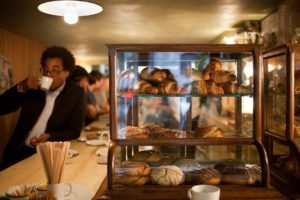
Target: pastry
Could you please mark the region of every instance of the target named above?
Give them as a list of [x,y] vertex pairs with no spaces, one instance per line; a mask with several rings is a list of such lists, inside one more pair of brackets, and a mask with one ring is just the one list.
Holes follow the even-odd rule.
[[181,159],[177,161],[173,164],[175,165],[182,169],[183,172],[186,173],[191,171],[200,170],[201,168],[200,164],[196,161],[192,159]]
[[207,86],[205,81],[194,81],[193,84],[193,92],[200,94],[208,94]]
[[233,168],[229,169],[228,169],[224,171],[223,171],[221,180],[222,180],[223,183],[232,184],[254,184],[256,181],[254,177],[254,176],[249,169],[243,168]]
[[224,94],[224,92],[223,88],[218,86],[218,85],[215,84],[217,83],[212,82],[210,83],[209,83],[206,85],[207,91],[209,94],[219,95],[220,94]]
[[171,129],[165,128],[155,132],[150,132],[150,137],[153,138],[186,138],[186,132],[182,130],[176,129]]
[[159,185],[169,186],[174,185],[178,185],[184,182],[184,174],[180,168],[176,166],[172,165],[163,165],[152,170],[150,175],[153,182]]
[[118,176],[116,182],[119,184],[126,185],[139,186],[144,185],[150,182],[151,180],[149,176],[138,176],[124,175],[120,175],[122,176]]
[[185,174],[185,183],[190,184],[204,184],[217,185],[220,183],[221,179],[221,174],[217,169],[211,168],[205,168],[201,170],[192,171]]
[[153,86],[152,84],[147,81],[143,80],[139,80],[137,84],[134,87],[134,91],[135,93],[144,94],[158,94],[158,88]]
[[198,137],[207,138],[222,138],[224,137],[224,133],[223,132],[220,128],[216,127],[202,126],[200,126],[196,128],[195,137],[200,138]]
[[151,82],[156,83],[160,83],[164,80],[167,79],[167,75],[166,71],[158,69],[159,68],[151,67],[147,67],[143,69],[140,74],[141,79]]
[[231,82],[236,81],[236,75],[231,72],[223,70],[219,70],[221,71],[215,71],[210,74],[210,78],[213,82],[217,84],[221,84]]
[[135,126],[126,126],[126,127],[121,129],[119,132],[120,137],[123,138],[148,138],[149,134],[150,133],[146,130]]
[[228,160],[223,160],[215,164],[214,168],[221,172],[222,176],[221,177],[222,182],[230,184],[252,184],[256,182],[256,181],[255,177],[251,171],[252,170],[247,169],[245,165],[242,161],[237,160],[227,159]]
[[168,80],[164,80],[160,85],[160,93],[163,94],[177,94],[177,89],[178,91],[177,84],[175,81]]
[[223,88],[225,94],[232,94],[237,92],[237,87],[236,83],[227,83],[219,85]]
[[276,165],[281,169],[289,173],[293,176],[299,179],[300,179],[300,162],[299,160],[300,158],[297,158],[297,156],[280,156],[276,162]]
[[223,160],[222,160],[218,162],[214,165],[214,168],[220,171],[221,173],[228,168],[245,168],[245,164],[241,161],[239,160],[229,159],[225,159]]
[[149,175],[151,170],[147,164],[142,162],[125,161],[121,163],[122,169],[122,173],[126,175],[137,176],[144,176]]
[[162,153],[158,151],[154,150],[144,150],[146,151],[141,151],[136,153],[132,156],[131,160],[141,162],[145,162],[149,164],[150,163],[155,163],[160,161],[163,157]]

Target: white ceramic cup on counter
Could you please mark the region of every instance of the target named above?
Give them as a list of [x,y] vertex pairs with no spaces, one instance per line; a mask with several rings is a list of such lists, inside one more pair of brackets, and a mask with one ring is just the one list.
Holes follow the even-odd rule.
[[40,88],[44,91],[48,91],[50,88],[52,84],[53,80],[51,77],[46,76],[42,76],[40,80]]
[[70,196],[72,192],[72,185],[68,183],[61,183],[57,184],[48,184],[48,191],[51,197],[57,200],[63,200]]
[[194,186],[188,190],[188,196],[190,200],[219,200],[220,198],[220,188],[216,186],[210,185],[196,185]]

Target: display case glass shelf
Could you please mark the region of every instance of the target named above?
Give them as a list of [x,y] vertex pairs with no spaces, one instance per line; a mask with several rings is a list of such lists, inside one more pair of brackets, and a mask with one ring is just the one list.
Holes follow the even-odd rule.
[[[131,169],[138,163],[133,158],[150,151],[156,155],[169,156],[169,162],[161,161],[161,165],[153,166],[145,161],[138,160],[150,173],[158,167],[162,168],[166,164],[185,177],[187,173],[175,167],[175,162],[182,159],[188,159],[195,164],[203,165],[203,169],[212,168],[223,160],[234,160],[234,163],[241,162],[244,166],[255,166],[257,176],[260,180],[248,185],[268,186],[269,182],[268,164],[265,150],[262,141],[262,78],[261,47],[257,45],[168,45],[109,45],[111,89],[110,93],[111,109],[111,132],[112,144],[109,151],[109,161],[111,165],[108,176],[109,188],[113,190],[119,187],[141,187],[145,186],[168,187],[177,187],[193,184],[185,181],[179,183],[166,185],[155,182],[155,178],[143,177],[142,181],[135,177],[131,177]],[[200,156],[204,148],[206,158]],[[221,181],[220,184],[226,183]]]

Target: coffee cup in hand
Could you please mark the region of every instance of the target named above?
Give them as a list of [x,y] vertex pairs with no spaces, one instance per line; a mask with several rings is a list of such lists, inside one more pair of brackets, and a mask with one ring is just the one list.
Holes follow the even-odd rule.
[[45,91],[48,91],[50,88],[52,84],[53,80],[51,77],[46,76],[42,76],[40,82],[40,88]]
[[219,200],[220,198],[220,188],[212,185],[196,185],[194,186],[188,190],[188,196],[190,200]]

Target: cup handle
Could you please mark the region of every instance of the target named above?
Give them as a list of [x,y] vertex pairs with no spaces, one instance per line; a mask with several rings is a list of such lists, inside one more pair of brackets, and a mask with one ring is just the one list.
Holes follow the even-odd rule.
[[67,197],[71,195],[72,191],[72,185],[70,183],[66,183],[64,184],[68,187],[65,187],[65,192],[64,196]]
[[192,200],[192,195],[191,190],[193,189],[190,189],[192,188],[188,189],[187,193],[190,200]]

